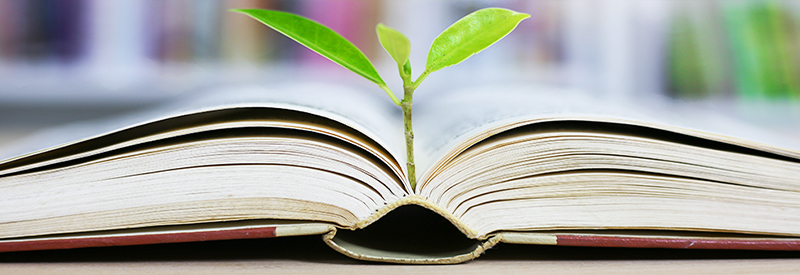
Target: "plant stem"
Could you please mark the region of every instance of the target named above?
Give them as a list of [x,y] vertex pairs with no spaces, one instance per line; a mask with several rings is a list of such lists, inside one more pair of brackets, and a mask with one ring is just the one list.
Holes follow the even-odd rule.
[[431,72],[427,70],[425,70],[417,79],[417,80],[412,83],[412,94],[414,89],[415,90],[421,83]]
[[414,157],[414,147],[413,143],[414,139],[414,135],[412,125],[412,102],[414,87],[404,85],[404,97],[401,102],[401,106],[403,114],[404,126],[404,131],[406,147],[407,167],[408,179],[412,190],[416,188],[416,181]]
[[400,71],[401,78],[403,79],[404,97],[400,104],[403,113],[404,129],[406,148],[407,164],[408,180],[412,189],[416,189],[415,161],[414,160],[414,136],[412,124],[412,106],[413,94],[416,89],[421,83],[430,73],[427,69],[416,79],[418,80],[412,82],[410,72],[406,73],[403,69],[403,67],[398,64],[398,68]]

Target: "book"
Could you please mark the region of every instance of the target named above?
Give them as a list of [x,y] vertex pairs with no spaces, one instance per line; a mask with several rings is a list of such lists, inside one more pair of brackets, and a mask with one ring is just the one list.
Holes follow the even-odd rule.
[[331,248],[356,259],[405,263],[457,263],[476,258],[497,243],[584,246],[800,250],[800,147],[796,140],[731,120],[652,103],[608,101],[601,97],[561,88],[512,84],[464,88],[449,92],[425,90],[418,94],[414,120],[416,140],[418,184],[412,188],[406,179],[402,118],[399,110],[381,92],[342,85],[314,83],[231,87],[157,110],[103,122],[75,125],[46,131],[0,150],[0,252],[270,237],[319,234]]

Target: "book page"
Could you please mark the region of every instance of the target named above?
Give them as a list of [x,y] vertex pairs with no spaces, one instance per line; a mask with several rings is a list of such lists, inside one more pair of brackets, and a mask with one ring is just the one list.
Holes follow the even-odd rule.
[[415,98],[414,122],[416,140],[418,175],[424,177],[435,163],[451,153],[491,135],[510,128],[540,121],[575,119],[591,121],[624,123],[658,128],[768,151],[774,153],[796,157],[800,156],[800,142],[759,127],[741,122],[721,115],[700,110],[682,109],[664,102],[613,101],[585,92],[554,87],[531,85],[494,85],[455,91],[421,95]]
[[401,112],[383,93],[380,89],[370,90],[355,89],[339,85],[313,83],[309,84],[256,85],[238,86],[215,90],[189,99],[180,101],[149,111],[107,120],[73,124],[44,131],[24,139],[20,142],[0,148],[0,162],[18,158],[27,154],[35,153],[118,131],[173,117],[206,111],[237,107],[277,107],[306,112],[326,117],[335,120],[351,127],[373,139],[387,150],[400,164],[405,162]]

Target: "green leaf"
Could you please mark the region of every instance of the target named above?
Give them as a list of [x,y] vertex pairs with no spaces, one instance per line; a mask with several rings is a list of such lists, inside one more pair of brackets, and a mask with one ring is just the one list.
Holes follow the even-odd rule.
[[382,24],[377,24],[376,30],[380,43],[383,47],[396,62],[398,66],[402,66],[407,63],[410,52],[410,43],[406,36],[399,32]]
[[327,27],[321,24],[301,16],[289,13],[269,10],[251,9],[234,9],[229,11],[245,14],[263,23],[273,29],[279,32],[336,63],[358,74],[379,85],[386,85],[382,79],[373,65],[361,50],[339,34]]
[[472,13],[460,19],[440,34],[434,41],[429,52],[425,71],[433,72],[449,66],[455,65],[490,46],[498,41],[514,30],[519,23],[531,15],[500,8],[487,8]]

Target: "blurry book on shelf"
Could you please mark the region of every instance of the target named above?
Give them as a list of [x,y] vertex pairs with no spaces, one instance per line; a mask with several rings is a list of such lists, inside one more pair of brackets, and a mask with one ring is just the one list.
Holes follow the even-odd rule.
[[800,97],[800,52],[797,40],[800,30],[795,6],[786,2],[770,1],[683,1],[675,3],[669,51],[670,90],[673,95],[683,98],[728,98],[733,97],[743,102],[797,102]]
[[732,96],[728,92],[731,88],[728,70],[729,66],[725,54],[728,53],[724,39],[720,32],[722,14],[715,7],[712,2],[696,2],[687,1],[676,3],[674,17],[671,23],[670,39],[668,49],[668,57],[670,92],[673,96],[691,99],[700,99],[710,97]]
[[412,187],[406,176],[401,112],[377,89],[365,90],[349,86],[311,83],[274,84],[255,86],[232,86],[203,97],[179,102],[154,111],[98,123],[67,126],[38,134],[0,152],[0,251],[5,252],[88,247],[312,235],[318,235],[332,248],[355,259],[403,263],[457,263],[474,259],[498,243],[571,246],[708,249],[800,250],[800,143],[758,127],[639,102],[610,101],[580,91],[536,85],[495,85],[469,88],[418,97],[415,109],[417,185]]
[[87,14],[86,1],[80,0],[72,0],[68,1],[0,1],[0,14],[3,18],[0,28],[0,42],[2,42],[2,48],[0,57],[13,58],[23,58],[39,62],[56,61],[54,62],[70,63],[80,58],[86,52],[85,43],[86,38],[85,27],[87,23]]
[[15,9],[12,2],[8,1],[0,1],[0,26],[6,26],[4,27],[0,27],[0,61],[8,59],[13,56],[19,42],[18,35],[20,28],[16,25],[21,24],[20,19],[20,15],[14,13]]
[[[375,1],[304,1],[299,3],[298,13],[309,18],[314,18],[314,20],[332,29],[346,38],[359,48],[363,50],[367,56],[377,56],[380,49],[376,38],[374,26],[378,23],[378,10],[381,2]],[[308,64],[314,64],[322,66],[328,66],[332,64],[325,58],[311,51],[301,51],[301,62]]]
[[800,121],[800,56],[797,39],[800,35],[800,29],[797,4],[786,1],[676,1],[672,6],[673,10],[668,42],[668,78],[666,89],[669,95],[687,103],[720,111],[794,135],[800,135],[797,125]]
[[[232,16],[225,14],[219,14],[222,19],[220,27],[220,35],[219,40],[222,60],[227,63],[238,64],[246,63],[255,64],[259,64],[267,61],[275,49],[271,43],[276,38],[271,33],[264,29],[256,22],[252,22],[240,17]],[[238,7],[275,9],[275,1],[245,1],[231,1],[227,2],[220,8],[213,11],[218,14],[220,11]]]
[[781,3],[769,1],[758,3],[725,3],[725,22],[727,23],[736,64],[737,89],[740,96],[746,100],[786,100],[797,101],[800,97],[800,69],[800,48],[798,44],[798,31],[797,18],[791,18],[792,14],[781,8]]
[[149,3],[148,12],[156,23],[152,25],[157,28],[154,32],[153,51],[153,58],[165,62],[186,62],[196,59],[194,45],[201,46],[194,43],[193,39],[195,35],[194,30],[194,26],[201,22],[194,22],[207,20],[214,24],[214,17],[197,16],[193,13],[193,6],[198,6],[189,1],[154,1]]

